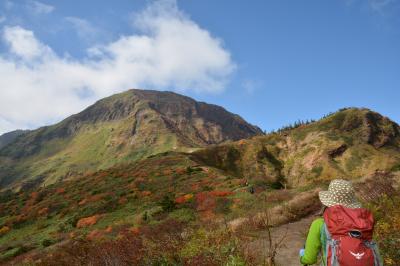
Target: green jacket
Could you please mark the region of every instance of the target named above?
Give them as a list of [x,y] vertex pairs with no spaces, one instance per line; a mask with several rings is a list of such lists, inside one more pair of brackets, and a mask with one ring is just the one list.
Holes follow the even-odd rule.
[[320,265],[325,265],[325,257],[326,239],[326,235],[323,229],[324,222],[323,218],[318,218],[313,221],[310,227],[305,246],[305,251],[304,255],[300,259],[301,265],[311,265],[316,263],[321,250],[322,250],[322,264]]

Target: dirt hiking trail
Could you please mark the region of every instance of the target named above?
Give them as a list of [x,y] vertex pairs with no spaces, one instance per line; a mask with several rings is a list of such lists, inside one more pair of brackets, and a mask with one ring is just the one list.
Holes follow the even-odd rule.
[[[271,232],[272,234],[272,238],[276,243],[283,238],[286,234],[286,236],[280,249],[278,249],[275,261],[278,266],[297,266],[301,265],[299,261],[299,251],[304,245],[309,228],[313,220],[319,216],[312,215],[298,221],[291,223],[272,228]],[[268,234],[266,231],[262,231],[260,234],[258,239],[250,243],[248,246],[247,252],[254,254],[260,254],[266,258],[268,254],[269,242],[268,238]]]

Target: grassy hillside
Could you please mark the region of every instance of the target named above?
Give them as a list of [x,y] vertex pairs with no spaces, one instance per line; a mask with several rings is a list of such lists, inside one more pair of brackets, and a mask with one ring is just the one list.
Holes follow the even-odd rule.
[[[258,201],[262,195],[268,195],[267,206],[274,206],[290,200],[300,193],[302,189],[282,191],[272,189],[260,190],[253,194],[249,193],[249,187],[245,180],[228,174],[218,169],[198,164],[187,155],[173,152],[158,155],[136,163],[123,165],[94,173],[68,181],[60,182],[40,189],[21,192],[5,192],[1,195],[0,216],[0,245],[1,259],[6,260],[23,253],[34,258],[56,243],[65,244],[77,239],[102,240],[112,240],[125,233],[160,226],[172,220],[191,230],[203,230],[206,226],[236,219],[250,214],[259,212],[262,204]],[[301,215],[302,211],[287,210],[290,217]],[[188,251],[188,260],[193,252],[197,251]]]
[[[314,212],[321,208],[314,190],[318,187],[326,189],[328,182],[287,189],[275,189],[271,187],[257,187],[253,194],[250,189],[253,184],[215,168],[198,164],[187,155],[178,153],[164,153],[142,161],[111,168],[68,181],[60,182],[41,189],[15,193],[10,191],[2,193],[0,199],[0,257],[2,261],[11,261],[18,264],[34,260],[39,265],[66,265],[88,252],[97,252],[99,246],[109,249],[115,245],[119,246],[119,250],[109,250],[112,256],[128,256],[132,251],[132,260],[145,264],[149,261],[159,263],[199,265],[208,259],[211,265],[219,265],[233,261],[251,264],[255,258],[245,253],[245,247],[257,238],[260,230],[266,230],[265,217],[261,214],[270,210],[269,226],[274,226],[297,220]],[[399,258],[395,250],[398,236],[389,232],[387,227],[397,223],[397,198],[400,173],[397,172],[395,177],[390,174],[376,174],[359,182],[360,199],[368,201],[378,220],[377,234],[382,245],[385,258],[389,261],[398,262]],[[54,261],[54,257],[46,258],[47,254],[55,254],[59,261]],[[87,262],[95,263],[96,257],[88,258]],[[141,247],[144,254],[134,252],[134,250]],[[385,212],[388,208],[392,208],[391,217]],[[186,234],[186,238],[181,238],[181,234]],[[105,258],[97,258],[104,263]],[[140,247],[132,246],[136,242]]]
[[236,140],[263,133],[260,129],[247,123],[241,118],[218,106],[197,102],[190,98],[170,92],[162,92],[138,90],[131,90],[101,100],[80,113],[72,116],[57,124],[25,133],[12,141],[0,149],[0,184],[1,188],[23,189],[41,185],[48,185],[60,180],[83,175],[88,171],[92,171],[109,168],[117,163],[129,162],[145,158],[151,155],[173,150],[178,151],[187,151],[213,144],[221,143],[230,140]]
[[[5,262],[20,264],[33,262],[38,265],[98,264],[115,263],[122,265],[260,265],[266,254],[249,253],[249,248],[258,237],[272,226],[276,226],[300,219],[314,213],[321,207],[316,194],[319,189],[326,189],[331,179],[341,177],[354,180],[359,198],[373,211],[377,220],[376,235],[387,265],[399,265],[400,259],[397,248],[400,237],[389,228],[398,228],[400,217],[398,212],[400,176],[399,126],[388,119],[367,109],[345,109],[310,124],[301,124],[266,135],[218,145],[185,153],[173,151],[158,153],[142,160],[128,160],[110,159],[107,145],[99,145],[97,140],[108,141],[108,132],[125,132],[116,125],[104,123],[90,129],[81,127],[92,134],[73,138],[62,150],[64,156],[72,156],[67,160],[79,166],[91,163],[84,158],[97,156],[104,169],[80,174],[72,172],[69,177],[40,188],[26,188],[18,192],[10,190],[2,192],[0,198],[0,259]],[[64,143],[54,143],[41,157],[46,158],[52,153],[51,148],[61,147]],[[173,140],[162,134],[166,144]],[[86,147],[76,151],[71,147]]]
[[29,132],[25,130],[14,130],[16,131],[9,132],[2,135],[0,135],[0,149],[6,146],[10,143],[11,143],[18,137],[23,134]]
[[400,165],[400,141],[399,126],[387,118],[367,109],[359,109],[351,108],[334,113],[318,121],[307,124],[300,124],[295,128],[283,130],[263,136],[259,136],[236,142],[199,150],[192,155],[198,160],[227,171],[234,175],[241,176],[248,179],[273,184],[278,187],[287,185],[292,187],[324,181],[337,177],[344,177],[354,179],[370,175],[377,171],[391,171],[397,169]]

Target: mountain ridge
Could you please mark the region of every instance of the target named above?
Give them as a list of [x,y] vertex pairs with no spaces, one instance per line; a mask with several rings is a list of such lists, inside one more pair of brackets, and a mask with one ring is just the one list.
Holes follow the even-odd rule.
[[266,185],[274,184],[278,187],[288,185],[293,186],[313,182],[317,179],[326,180],[339,176],[354,179],[366,175],[370,175],[377,171],[389,171],[393,168],[400,166],[400,128],[398,124],[383,116],[366,108],[346,108],[332,114],[312,123],[300,124],[293,128],[271,133],[264,136],[256,136],[250,139],[209,147],[196,151],[191,155],[201,162],[224,170],[232,174],[250,179],[257,179]]
[[17,138],[21,135],[25,133],[29,132],[29,130],[22,130],[19,129],[12,131],[4,133],[5,134],[0,135],[0,149],[1,149],[11,143]]
[[35,180],[43,180],[48,184],[57,180],[86,171],[109,167],[118,162],[141,159],[153,154],[170,150],[189,150],[233,140],[245,138],[263,133],[258,127],[251,125],[238,116],[227,111],[221,107],[196,101],[188,97],[171,92],[165,92],[133,89],[100,100],[81,112],[71,116],[54,125],[44,127],[28,132],[7,145],[0,149],[0,183],[3,187],[19,179]]
[[[0,193],[0,261],[35,261],[42,265],[53,265],[55,261],[66,261],[68,266],[73,259],[81,260],[83,255],[101,243],[109,247],[118,247],[111,250],[112,257],[123,257],[127,254],[138,254],[145,248],[144,266],[151,259],[183,257],[193,261],[187,265],[197,265],[205,260],[203,254],[210,254],[209,245],[214,247],[211,256],[219,256],[222,261],[231,256],[219,250],[236,250],[236,254],[257,265],[262,264],[263,252],[256,251],[255,260],[240,251],[243,246],[247,247],[272,225],[277,226],[307,217],[321,208],[318,198],[318,191],[327,189],[331,179],[343,178],[353,181],[357,195],[363,203],[379,211],[377,218],[377,240],[385,256],[396,260],[396,244],[400,236],[392,231],[387,232],[388,225],[400,220],[398,211],[400,175],[400,140],[398,124],[368,109],[348,108],[340,110],[312,123],[302,123],[268,134],[191,149],[159,151],[139,160],[127,160],[114,163],[110,167],[83,173],[75,173],[44,186],[27,181],[19,191],[7,190]],[[119,131],[114,124],[96,123],[98,130],[105,126],[109,132]],[[101,134],[90,135],[89,140],[94,138],[101,139]],[[118,239],[130,240],[121,245]],[[182,231],[174,231],[178,226],[183,226]],[[233,249],[232,242],[241,244]],[[176,235],[179,242],[170,241]],[[130,251],[121,255],[121,249]],[[163,250],[173,250],[173,255]],[[154,254],[159,251],[159,257],[154,258]],[[180,245],[167,246],[172,242]]]

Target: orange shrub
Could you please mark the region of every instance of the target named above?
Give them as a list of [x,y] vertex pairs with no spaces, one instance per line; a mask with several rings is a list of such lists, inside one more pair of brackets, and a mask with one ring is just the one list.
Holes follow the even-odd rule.
[[88,198],[87,200],[86,198],[82,200],[77,204],[80,206],[84,205],[88,202]]
[[243,145],[246,144],[246,140],[243,139],[238,142],[239,145]]
[[50,208],[47,207],[43,208],[38,211],[38,215],[40,216],[44,216],[48,214],[49,210],[49,209]]
[[97,174],[97,178],[101,178],[100,179],[107,177],[109,174],[106,172],[101,172]]
[[201,211],[200,216],[203,221],[206,220],[211,220],[215,218],[215,214],[214,212],[210,210],[207,210],[202,212]]
[[193,198],[193,194],[186,194],[186,195],[176,198],[175,201],[177,204],[181,204],[186,202]]
[[150,191],[143,191],[141,192],[142,196],[149,196],[153,193]]
[[121,197],[118,201],[119,204],[122,205],[126,204],[128,200],[127,199],[126,197]]
[[167,170],[163,170],[162,173],[164,176],[170,175],[174,172],[170,169],[165,169]]
[[14,225],[19,224],[21,224],[27,221],[28,219],[28,218],[25,214],[21,214],[17,216],[16,216],[13,221],[13,223]]
[[196,191],[200,189],[200,185],[197,183],[191,185],[191,189],[194,191]]
[[30,196],[31,196],[31,199],[36,200],[38,198],[39,194],[38,192],[32,192]]
[[0,236],[6,234],[9,230],[10,232],[10,228],[7,226],[2,226],[4,227],[0,228]]
[[186,174],[187,172],[186,168],[177,168],[176,171],[176,173],[181,175],[182,174]]
[[123,178],[129,178],[131,175],[128,173],[124,173],[120,176]]
[[137,227],[132,227],[129,231],[135,235],[138,235],[140,233],[140,229]]
[[102,231],[100,230],[95,229],[95,230],[92,231],[85,237],[89,240],[93,240],[102,238],[104,235]]
[[99,215],[96,215],[92,216],[80,219],[77,223],[76,227],[79,228],[81,228],[91,226],[97,223],[97,221],[102,217]]
[[57,188],[56,191],[57,194],[64,194],[65,192],[65,188]]
[[99,194],[93,195],[80,201],[78,204],[80,206],[85,205],[86,203],[99,201],[100,200],[104,197],[108,195],[110,193],[103,193]]
[[207,211],[214,210],[214,209],[216,205],[215,197],[209,193],[205,192],[201,192],[196,195],[196,199],[197,209],[199,211]]

